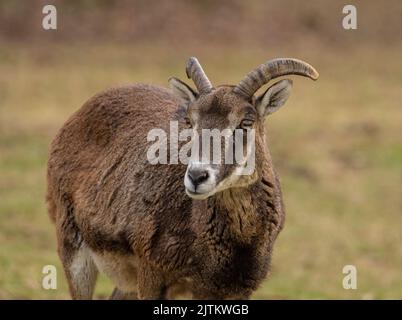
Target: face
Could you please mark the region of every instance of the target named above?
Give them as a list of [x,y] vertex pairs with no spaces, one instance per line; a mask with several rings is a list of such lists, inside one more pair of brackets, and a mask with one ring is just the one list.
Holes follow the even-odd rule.
[[250,164],[258,157],[259,161],[266,155],[264,131],[264,121],[266,117],[276,111],[285,103],[289,96],[292,88],[292,81],[288,79],[281,80],[273,84],[260,97],[253,96],[259,88],[275,78],[286,75],[301,75],[314,80],[318,79],[319,74],[311,65],[298,59],[284,58],[269,60],[247,74],[237,86],[222,86],[214,89],[197,59],[192,57],[187,61],[186,72],[187,76],[193,80],[198,90],[199,94],[186,84],[177,78],[171,77],[168,81],[173,92],[185,107],[188,121],[193,128],[193,148],[190,161],[184,179],[187,194],[191,197],[198,199],[204,199],[227,188],[245,186],[251,184],[258,178],[253,165],[250,169]]
[[182,102],[186,109],[186,121],[193,130],[191,157],[184,178],[184,184],[188,195],[195,199],[204,199],[228,188],[249,186],[258,179],[258,163],[262,160],[266,152],[264,125],[266,117],[279,109],[286,101],[291,93],[292,81],[288,79],[281,80],[273,84],[261,95],[257,97],[247,98],[233,90],[238,87],[228,86],[222,86],[207,91],[207,93],[198,94],[177,78],[171,78],[169,82],[173,91]]
[[254,105],[232,92],[232,87],[220,87],[206,95],[201,96],[190,103],[187,110],[187,121],[193,130],[193,148],[190,160],[184,178],[184,183],[188,196],[197,199],[204,199],[220,191],[236,186],[248,185],[254,181],[256,177],[254,167],[255,140],[254,136],[259,124],[259,118],[258,113]]

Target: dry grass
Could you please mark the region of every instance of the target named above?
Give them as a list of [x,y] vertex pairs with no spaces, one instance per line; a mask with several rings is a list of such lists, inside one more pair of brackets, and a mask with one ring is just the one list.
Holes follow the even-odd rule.
[[[196,53],[215,83],[234,83],[252,67],[271,57],[294,56],[311,62],[320,72],[322,78],[316,83],[303,79],[295,79],[293,96],[284,108],[268,121],[272,154],[282,180],[287,211],[287,223],[276,245],[271,279],[255,294],[254,298],[402,298],[402,253],[400,249],[402,198],[399,190],[402,182],[402,89],[402,62],[399,47],[378,48],[374,46],[333,51],[323,47],[312,47],[305,43],[278,49],[251,49],[211,48],[200,51],[153,46],[106,46],[66,45],[41,47],[9,45],[0,47],[0,298],[69,298],[61,266],[57,257],[54,230],[47,216],[44,200],[47,150],[52,137],[70,114],[97,91],[116,84],[139,81],[165,85],[167,77],[174,75],[184,78],[184,64],[187,57]],[[59,272],[59,290],[46,291],[41,288],[42,266],[55,264]],[[342,288],[342,267],[351,263],[358,268],[358,290],[347,291]],[[106,297],[113,287],[107,279],[101,277],[96,292],[96,297]]]

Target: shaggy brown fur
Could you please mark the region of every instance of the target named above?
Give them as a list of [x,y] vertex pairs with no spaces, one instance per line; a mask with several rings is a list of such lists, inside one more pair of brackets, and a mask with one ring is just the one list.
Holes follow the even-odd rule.
[[[265,137],[263,118],[257,121],[256,173],[246,186],[234,186],[203,200],[194,200],[186,195],[183,181],[186,165],[150,165],[147,159],[147,132],[154,127],[169,130],[169,121],[178,118],[181,129],[187,125],[179,110],[179,100],[168,89],[139,84],[107,90],[93,97],[66,122],[52,143],[48,165],[48,199],[49,213],[56,225],[59,255],[63,263],[73,299],[91,299],[98,269],[106,273],[117,286],[113,298],[138,297],[142,299],[154,299],[170,297],[182,289],[192,292],[194,298],[211,299],[248,298],[267,275],[274,242],[284,223],[284,213],[279,182],[274,172]],[[225,102],[214,101],[218,111],[227,116],[227,105],[240,106],[240,98],[232,93],[233,87],[223,85],[215,91]]]

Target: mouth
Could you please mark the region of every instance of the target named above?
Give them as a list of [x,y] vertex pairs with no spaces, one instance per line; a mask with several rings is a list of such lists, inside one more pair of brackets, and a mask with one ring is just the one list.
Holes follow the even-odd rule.
[[190,197],[194,199],[201,200],[207,199],[210,195],[211,197],[211,192],[208,192],[202,193],[190,191],[189,189],[185,188],[186,192],[186,194]]

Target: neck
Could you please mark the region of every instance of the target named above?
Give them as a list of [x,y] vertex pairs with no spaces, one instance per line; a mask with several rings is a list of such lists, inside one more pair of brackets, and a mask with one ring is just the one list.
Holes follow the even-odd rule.
[[219,214],[226,218],[228,224],[234,234],[243,236],[241,238],[249,238],[256,234],[258,230],[258,220],[256,204],[253,201],[253,197],[250,187],[242,187],[238,188],[231,188],[221,192],[216,195],[214,200],[211,199]]
[[244,243],[250,243],[255,236],[265,231],[271,211],[276,209],[273,204],[274,184],[268,181],[266,177],[262,177],[252,184],[245,187],[235,187],[222,191],[207,199],[193,202],[194,218],[202,221],[197,225],[204,226],[208,234],[216,232],[218,237],[226,236]]
[[277,190],[275,177],[270,160],[270,158],[266,158],[262,163],[251,183],[242,186],[230,188],[217,193],[206,200],[200,200],[193,201],[193,218],[199,221],[198,226],[204,226],[205,230],[208,234],[212,231],[217,231],[219,238],[223,234],[223,230],[228,231],[226,234],[243,242],[249,242],[258,234],[265,232],[268,224],[272,223],[277,224],[277,217],[280,210],[275,200]]

